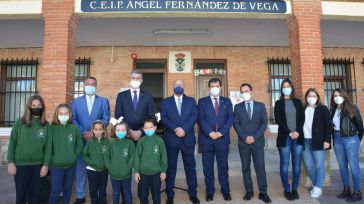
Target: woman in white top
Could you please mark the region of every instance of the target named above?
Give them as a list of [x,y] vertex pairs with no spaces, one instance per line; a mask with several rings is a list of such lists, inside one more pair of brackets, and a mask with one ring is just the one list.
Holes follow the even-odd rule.
[[322,188],[324,183],[326,171],[325,164],[325,150],[330,149],[331,145],[331,129],[330,114],[326,106],[322,105],[319,94],[315,88],[311,88],[306,91],[304,109],[305,107],[305,121],[303,129],[305,140],[305,151],[303,152],[304,162],[309,176],[312,182],[313,187],[310,193],[311,197],[316,198],[320,197],[322,194]]

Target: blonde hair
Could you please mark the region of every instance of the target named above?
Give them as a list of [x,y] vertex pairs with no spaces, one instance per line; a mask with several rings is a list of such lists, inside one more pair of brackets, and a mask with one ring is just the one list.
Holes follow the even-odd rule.
[[52,124],[60,124],[60,122],[58,118],[59,110],[62,108],[64,108],[68,109],[69,115],[69,119],[67,123],[72,123],[72,112],[71,107],[67,104],[59,104],[56,109],[53,117]]
[[101,125],[104,131],[102,136],[103,138],[107,138],[107,130],[105,126],[105,123],[104,122],[100,120],[97,120],[93,122],[91,130],[92,136],[95,137],[94,130],[94,126],[97,124]]

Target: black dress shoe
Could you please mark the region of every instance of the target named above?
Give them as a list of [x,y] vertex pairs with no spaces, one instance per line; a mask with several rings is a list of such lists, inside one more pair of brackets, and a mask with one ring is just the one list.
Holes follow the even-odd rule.
[[353,194],[346,199],[347,202],[356,202],[362,200],[362,193],[359,191],[355,191],[354,189]]
[[206,201],[213,201],[213,195],[208,195],[210,194],[206,195]]
[[295,199],[292,198],[292,193],[290,192],[284,191],[284,196],[287,200],[291,201]]
[[228,194],[223,194],[223,197],[225,201],[231,201],[232,198],[231,197],[230,193],[226,193]]
[[72,204],[81,204],[85,203],[86,199],[84,198],[77,198],[75,202]]
[[243,200],[251,200],[252,197],[254,197],[254,192],[252,191],[253,192],[248,192],[244,195]]
[[298,200],[299,198],[299,196],[297,190],[292,190],[292,199],[294,200]]
[[190,198],[189,198],[192,203],[195,204],[200,204],[200,199],[199,201],[198,197],[194,196],[190,196]]
[[172,198],[167,198],[166,203],[167,204],[174,204],[174,199]]
[[264,203],[271,203],[272,202],[270,198],[267,193],[259,193],[258,199],[262,200]]
[[344,187],[344,188],[341,194],[337,195],[337,198],[341,199],[346,198],[351,196],[351,191],[350,187]]

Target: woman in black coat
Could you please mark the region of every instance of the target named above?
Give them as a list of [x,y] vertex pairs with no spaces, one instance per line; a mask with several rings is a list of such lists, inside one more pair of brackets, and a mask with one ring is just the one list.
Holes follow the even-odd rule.
[[326,106],[322,105],[319,94],[315,88],[311,88],[306,91],[305,98],[305,121],[303,129],[305,141],[305,149],[303,155],[305,165],[309,176],[312,182],[313,186],[312,190],[310,192],[311,197],[316,198],[320,197],[322,194],[322,189],[324,182],[326,173],[325,162],[325,150],[330,149],[331,143],[331,120],[329,111]]
[[[293,200],[300,199],[297,190],[299,184],[301,169],[302,154],[304,146],[303,126],[304,122],[304,111],[302,102],[298,99],[296,99],[294,85],[290,79],[284,79],[281,84],[281,97],[275,104],[274,111],[275,119],[278,125],[277,145],[280,157],[280,171],[281,181],[284,188],[284,197],[288,200]],[[290,155],[292,153],[292,169],[293,175],[292,188],[288,181],[288,171]]]

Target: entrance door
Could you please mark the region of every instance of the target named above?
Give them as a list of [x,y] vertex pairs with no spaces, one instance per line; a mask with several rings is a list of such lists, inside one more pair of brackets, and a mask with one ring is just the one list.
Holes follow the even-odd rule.
[[222,84],[221,95],[226,97],[227,95],[226,73],[226,60],[196,60],[194,61],[195,67],[195,72],[199,72],[199,73],[196,77],[196,92],[195,90],[196,96],[196,100],[203,97],[207,96],[210,94],[208,85],[208,81],[212,78],[219,78],[222,82]]

